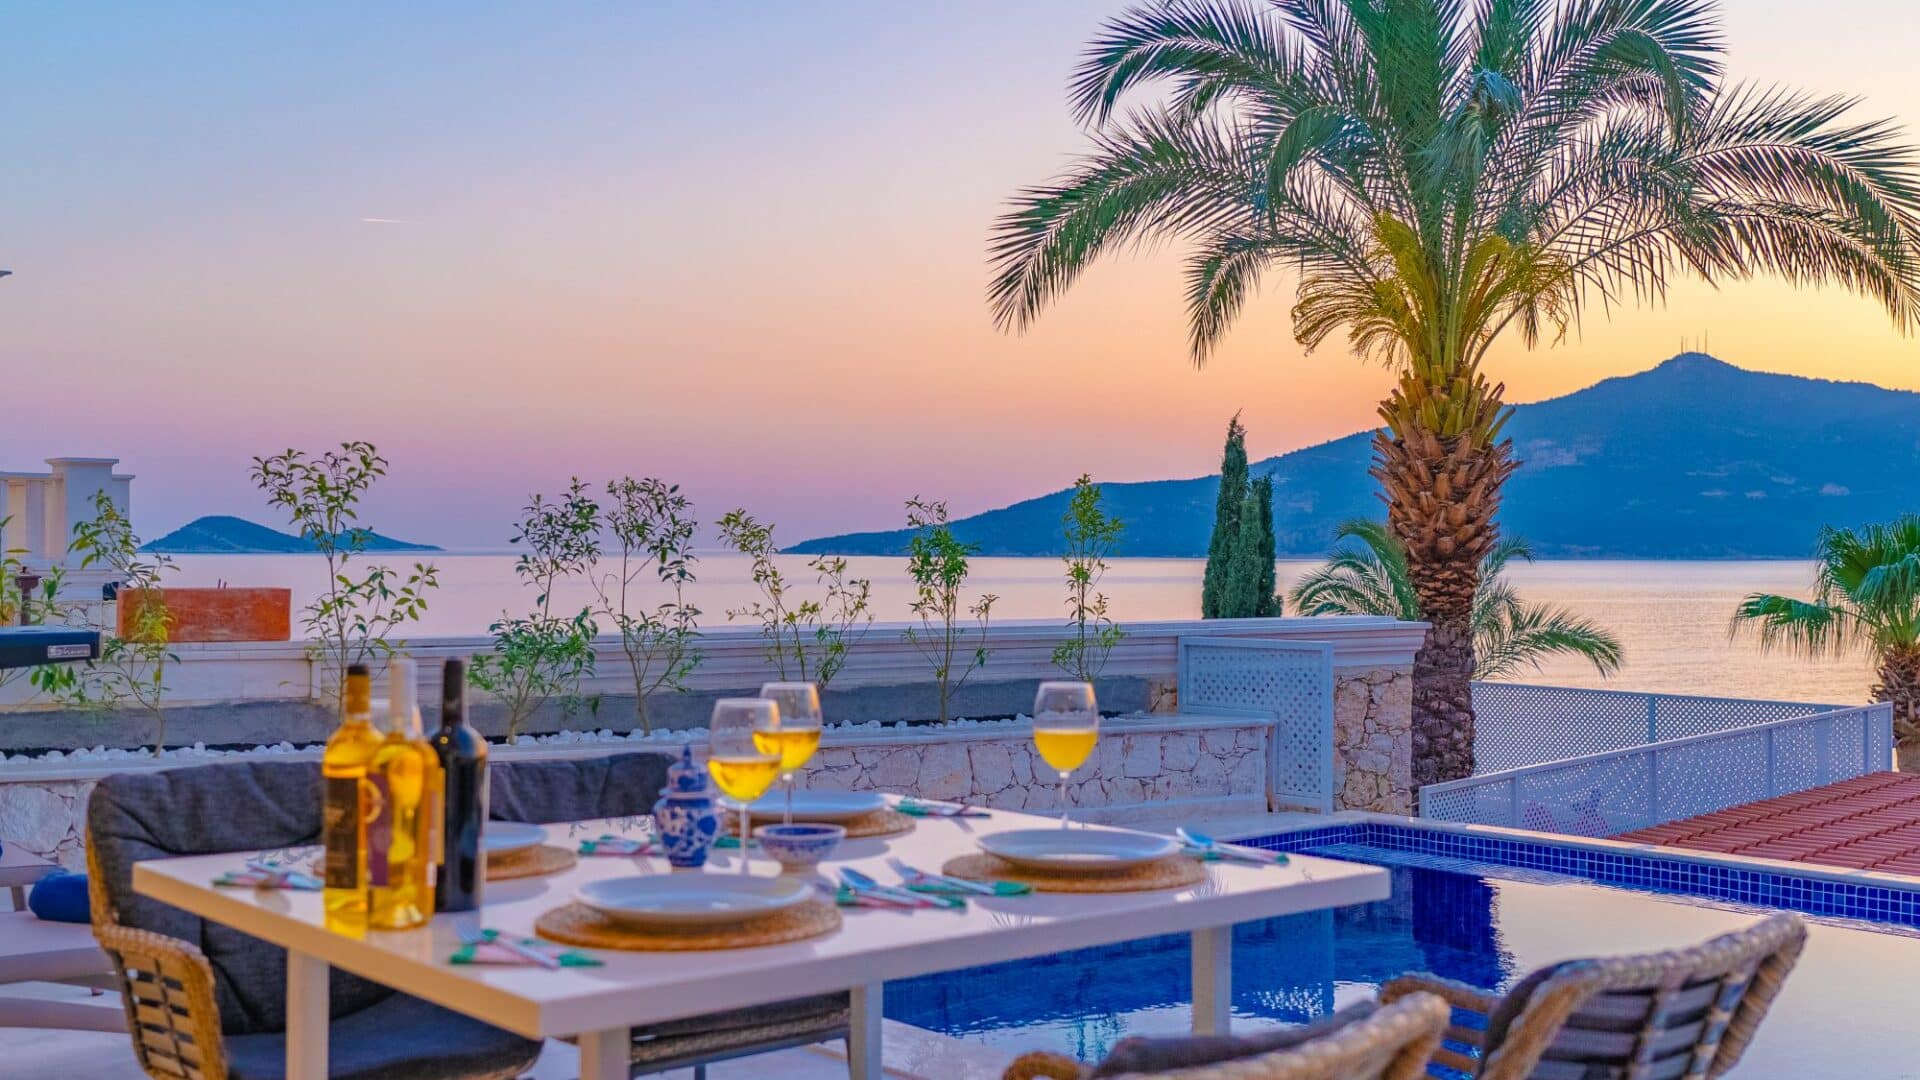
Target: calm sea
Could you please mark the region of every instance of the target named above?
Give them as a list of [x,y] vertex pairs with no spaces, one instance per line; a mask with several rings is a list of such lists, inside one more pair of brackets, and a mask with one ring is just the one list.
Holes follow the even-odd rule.
[[[1750,640],[1728,641],[1727,621],[1738,598],[1751,591],[1805,593],[1812,568],[1805,562],[1546,561],[1509,570],[1527,599],[1565,606],[1610,628],[1623,642],[1627,660],[1621,673],[1603,680],[1581,662],[1555,661],[1522,681],[1656,691],[1844,703],[1863,700],[1872,679],[1862,657],[1814,662],[1787,655],[1763,655]],[[533,600],[515,579],[511,554],[431,554],[442,582],[417,633],[424,635],[478,634],[508,607],[518,610]],[[1166,559],[1115,559],[1104,582],[1114,616],[1121,619],[1197,618],[1202,561]],[[1051,618],[1064,614],[1060,560],[1047,558],[987,558],[974,561],[972,586],[999,595],[995,618]],[[293,588],[297,608],[325,583],[324,565],[311,556],[180,556],[175,584],[277,585]],[[702,622],[715,626],[755,595],[742,557],[716,552],[703,557],[689,598],[706,612]],[[913,590],[899,558],[854,558],[851,572],[873,581],[874,609],[880,619],[906,619]],[[591,596],[590,585],[576,580],[557,590],[557,603],[575,608]],[[789,557],[785,569],[798,587],[812,584],[803,558]],[[1279,565],[1284,586],[1315,564],[1301,559]],[[398,566],[413,561],[409,556],[387,559]]]

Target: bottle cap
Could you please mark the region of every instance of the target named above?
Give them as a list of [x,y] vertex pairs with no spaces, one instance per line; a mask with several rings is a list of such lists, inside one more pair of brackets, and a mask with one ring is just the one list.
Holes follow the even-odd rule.
[[365,666],[356,664],[349,668],[345,685],[344,708],[347,713],[362,714],[371,713],[371,689],[370,678]]

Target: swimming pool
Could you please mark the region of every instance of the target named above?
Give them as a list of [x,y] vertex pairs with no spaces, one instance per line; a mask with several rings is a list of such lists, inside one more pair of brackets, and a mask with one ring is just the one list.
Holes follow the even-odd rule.
[[[1429,855],[1344,845],[1325,851],[1390,867],[1394,894],[1386,901],[1241,925],[1236,931],[1234,951],[1234,1022],[1242,1029],[1307,1020],[1374,994],[1381,982],[1407,970],[1426,970],[1488,989],[1504,989],[1536,966],[1574,956],[1645,951],[1689,944],[1749,923],[1761,909],[1650,893],[1531,870],[1510,870]],[[887,1017],[1009,1052],[1046,1048],[1094,1061],[1125,1034],[1181,1034],[1188,1024],[1191,995],[1187,938],[1176,935],[889,984],[884,1005]],[[1734,1077],[1761,1078],[1844,1076],[1851,1080],[1920,1078],[1920,1036],[1913,1033],[1910,990],[1920,978],[1920,936],[1907,929],[1815,918],[1803,957]]]

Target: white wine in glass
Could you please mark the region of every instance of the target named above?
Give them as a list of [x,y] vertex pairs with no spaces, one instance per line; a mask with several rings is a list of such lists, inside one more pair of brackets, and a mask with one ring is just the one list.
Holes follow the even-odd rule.
[[795,774],[817,751],[822,733],[823,719],[817,686],[809,682],[769,682],[760,687],[759,697],[775,702],[779,711],[778,726],[775,730],[757,735],[756,739],[764,751],[776,753],[781,757],[780,771],[786,798],[784,822],[791,825]]
[[741,873],[748,872],[750,829],[750,804],[765,794],[780,774],[781,755],[763,749],[760,740],[763,734],[777,731],[780,721],[779,708],[774,702],[758,698],[729,698],[715,701],[710,723],[708,769],[716,786],[728,797],[740,805]]
[[1085,763],[1098,744],[1099,718],[1093,685],[1085,682],[1050,681],[1041,683],[1037,691],[1033,713],[1035,747],[1042,759],[1059,773],[1059,797],[1061,808],[1061,825],[1064,829],[1068,824],[1066,784],[1071,773]]

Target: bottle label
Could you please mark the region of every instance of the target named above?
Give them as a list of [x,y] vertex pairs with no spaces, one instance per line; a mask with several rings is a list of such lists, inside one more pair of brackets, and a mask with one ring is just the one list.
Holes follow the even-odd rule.
[[367,827],[368,884],[373,887],[387,887],[392,881],[390,859],[393,837],[394,818],[390,784],[387,776],[375,774],[367,779],[373,792],[375,807]]
[[324,849],[324,882],[327,889],[355,889],[359,887],[361,820],[361,780],[357,778],[326,778],[322,833]]

